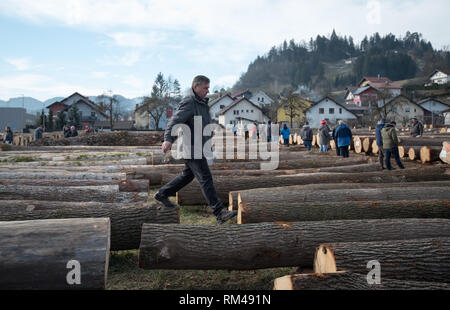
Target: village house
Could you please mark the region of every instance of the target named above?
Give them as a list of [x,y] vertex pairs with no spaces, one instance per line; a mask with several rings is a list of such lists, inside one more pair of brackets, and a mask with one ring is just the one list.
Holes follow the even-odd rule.
[[429,78],[429,82],[431,83],[424,85],[426,86],[430,86],[434,84],[440,85],[444,85],[450,82],[450,70],[434,70],[432,74],[430,74]]
[[436,98],[426,98],[416,103],[421,106],[424,110],[424,121],[426,124],[439,125],[443,125],[445,121],[444,118],[443,112],[449,109],[450,105]]
[[213,120],[218,121],[218,113],[223,109],[231,104],[236,100],[231,97],[232,96],[228,93],[214,100],[209,103],[210,115]]
[[48,109],[52,111],[54,120],[58,119],[58,113],[62,112],[68,114],[70,109],[74,106],[78,108],[81,120],[81,125],[84,126],[92,125],[96,121],[105,121],[110,118],[105,114],[104,109],[100,106],[91,101],[89,98],[82,95],[75,91],[75,93],[58,102],[56,102],[46,107]]
[[267,123],[269,119],[262,111],[260,107],[248,99],[244,97],[236,100],[231,104],[227,106],[218,113],[219,123],[221,125],[224,127],[228,127],[233,124],[241,126],[249,124],[256,123],[255,122],[259,124],[263,123]]
[[363,77],[361,81],[359,82],[358,87],[361,88],[369,85],[381,92],[384,92],[389,94],[393,97],[400,95],[403,87],[397,83],[391,81],[389,78],[385,77],[377,76],[379,77]]
[[357,115],[347,109],[347,107],[343,104],[338,103],[336,100],[328,96],[326,96],[315,103],[309,107],[306,111],[306,118],[308,121],[311,128],[320,128],[322,120],[326,120],[330,125],[335,125],[340,119],[346,122],[355,121],[357,120]]
[[407,126],[411,121],[412,117],[416,116],[420,121],[424,121],[425,110],[419,105],[407,97],[403,95],[399,95],[391,99],[384,104],[386,105],[380,105],[379,108],[383,116],[391,120],[396,121],[400,125]]
[[235,99],[245,98],[249,100],[260,107],[264,105],[272,105],[274,102],[274,100],[268,96],[265,92],[261,91],[258,91],[254,92],[247,89],[238,93],[233,94],[231,97]]

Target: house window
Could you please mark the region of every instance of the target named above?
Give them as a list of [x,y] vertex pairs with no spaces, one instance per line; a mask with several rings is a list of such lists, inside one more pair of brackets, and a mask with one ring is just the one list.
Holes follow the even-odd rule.
[[395,113],[397,113],[397,108],[393,108],[392,111]]
[[406,113],[410,113],[410,109],[408,106],[405,110]]
[[319,114],[324,114],[324,108],[319,108]]
[[288,107],[286,106],[284,106],[284,110],[287,111],[288,109]]
[[220,105],[220,109],[226,108],[225,107],[225,105]]
[[329,108],[329,114],[334,114],[335,110],[334,108]]
[[241,110],[241,113],[244,113],[244,110]]
[[264,98],[262,96],[261,101],[262,102],[264,102]]
[[246,110],[246,113],[249,113],[249,110]]
[[342,108],[339,108],[339,114],[342,114]]
[[254,113],[254,110],[251,110],[251,113]]
[[417,112],[416,108],[415,107],[414,112]]
[[96,117],[96,113],[95,112],[91,112],[91,117]]

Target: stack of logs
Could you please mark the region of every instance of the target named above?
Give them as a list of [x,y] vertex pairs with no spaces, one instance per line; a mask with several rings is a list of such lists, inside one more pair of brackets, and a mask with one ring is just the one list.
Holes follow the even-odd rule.
[[[139,180],[127,179],[127,170],[157,166],[173,160],[162,154],[159,147],[111,147],[66,146],[62,147],[41,147],[33,148],[28,151],[0,152],[0,289],[104,289],[106,284],[110,251],[139,249],[141,233],[143,223],[175,224],[179,223],[179,212],[162,208],[159,204],[148,201],[149,181],[144,179]],[[76,270],[78,262],[81,268],[81,285],[67,280],[69,271]]]
[[[338,158],[330,153],[323,154],[306,152],[303,148],[282,148],[280,152],[280,164],[277,170],[265,171],[259,169],[261,162],[253,160],[223,162],[210,166],[218,196],[223,201],[228,201],[230,210],[238,210],[237,225],[177,225],[143,224],[139,258],[139,267],[147,269],[213,269],[246,270],[281,267],[299,267],[303,269],[314,269],[315,274],[301,275],[290,275],[274,282],[277,289],[295,288],[364,289],[450,289],[450,275],[449,262],[439,263],[450,253],[447,244],[450,237],[450,190],[450,176],[447,165],[439,164],[428,167],[412,162],[407,164],[407,170],[384,171],[367,156],[353,156],[347,159]],[[372,247],[378,250],[370,260],[387,261],[389,273],[380,275],[388,279],[379,287],[363,283],[362,271],[367,268],[361,264],[365,259],[369,260]],[[165,170],[156,167],[136,170],[128,176],[135,178],[147,178],[151,184],[159,186],[174,177],[183,168],[172,165]],[[198,183],[195,181],[177,193],[177,203],[185,208],[206,204]],[[347,244],[350,248],[347,260],[335,261],[336,267],[330,267],[331,263],[322,258],[317,258],[316,252],[327,246],[328,253]],[[386,258],[398,257],[388,250],[389,244],[392,251],[401,251],[398,246],[403,245],[407,247],[400,263]],[[426,267],[414,276],[407,276],[420,268]],[[427,256],[419,255],[424,249],[429,249]],[[413,258],[417,267],[412,264],[403,269]],[[441,244],[445,245],[442,253],[437,253]],[[362,253],[353,258],[352,254],[358,250]],[[376,256],[385,251],[385,255]]]
[[[234,139],[233,151],[244,150],[244,159],[235,153],[228,159],[216,160],[210,167],[218,196],[231,210],[238,210],[237,225],[180,225],[179,212],[163,208],[158,203],[148,202],[149,186],[161,186],[183,170],[183,164],[161,153],[160,147],[134,147],[66,146],[33,148],[30,152],[4,152],[0,153],[0,271],[0,288],[105,288],[110,250],[139,249],[139,267],[147,269],[217,269],[241,270],[283,267],[297,267],[314,270],[314,274],[288,276],[275,281],[275,288],[388,289],[397,288],[446,289],[450,280],[448,261],[442,257],[448,255],[450,232],[450,174],[446,165],[440,163],[427,167],[410,161],[405,170],[383,171],[370,157],[355,155],[345,159],[329,153],[306,152],[304,147],[282,148],[272,160],[279,160],[277,170],[261,170],[271,159],[250,158],[253,144],[238,142]],[[370,286],[363,283],[364,260],[378,260],[382,263],[386,260],[386,279],[381,286]],[[177,193],[177,203],[184,208],[206,204],[198,182],[194,181]],[[72,285],[68,273],[78,262],[83,269],[81,285]],[[276,151],[276,144],[259,146]],[[389,261],[389,257],[399,257],[399,261]]]

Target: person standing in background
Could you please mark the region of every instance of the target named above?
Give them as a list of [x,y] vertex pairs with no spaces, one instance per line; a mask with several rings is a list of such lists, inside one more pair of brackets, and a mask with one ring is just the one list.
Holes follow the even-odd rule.
[[337,141],[337,147],[339,147],[339,151],[341,156],[345,158],[349,158],[349,147],[351,143],[352,136],[352,132],[351,131],[346,125],[343,120],[339,120],[339,126],[336,131],[335,134]]
[[326,121],[324,120],[321,121],[321,126],[319,129],[319,138],[320,152],[328,153],[328,145],[331,140],[330,132],[330,128],[328,126]]

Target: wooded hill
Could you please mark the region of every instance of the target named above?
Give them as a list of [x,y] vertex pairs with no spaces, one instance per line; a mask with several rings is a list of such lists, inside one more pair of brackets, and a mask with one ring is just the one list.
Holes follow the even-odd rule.
[[[293,39],[288,42],[284,41],[279,47],[275,46],[266,54],[255,59],[233,88],[237,90],[262,88],[274,92],[280,92],[283,88],[291,86],[306,85],[312,88],[320,88],[329,90],[342,88],[348,85],[355,85],[364,76],[386,76],[393,80],[402,80],[430,74],[434,69],[438,68],[442,70],[450,68],[450,52],[435,50],[430,42],[423,38],[421,34],[416,32],[412,33],[408,31],[403,38],[390,34],[382,37],[377,33],[369,37],[365,37],[359,44],[355,43],[353,37],[339,36],[334,30],[329,37],[318,35],[315,39],[311,38],[309,43],[303,42],[298,43]],[[345,60],[352,59],[352,63],[347,65],[347,69],[340,69],[330,72],[329,68],[330,64],[345,64]]]

